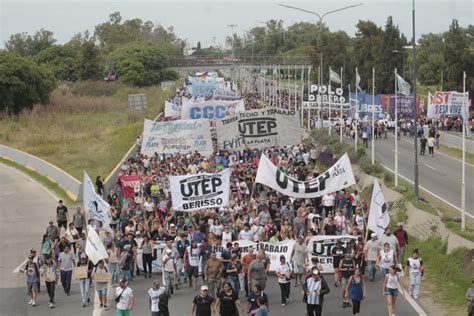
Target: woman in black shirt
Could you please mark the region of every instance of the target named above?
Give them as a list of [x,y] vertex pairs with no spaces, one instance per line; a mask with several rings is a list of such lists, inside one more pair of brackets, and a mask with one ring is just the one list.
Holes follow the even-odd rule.
[[244,311],[241,304],[238,298],[238,292],[234,291],[229,283],[225,282],[223,285],[223,289],[218,295],[218,301],[217,303],[219,310],[220,315],[233,316],[237,316],[239,315],[237,307],[237,304],[243,313]]

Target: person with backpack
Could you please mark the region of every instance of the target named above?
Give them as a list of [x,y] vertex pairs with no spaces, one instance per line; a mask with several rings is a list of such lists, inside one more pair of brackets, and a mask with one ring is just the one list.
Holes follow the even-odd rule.
[[31,298],[28,305],[36,306],[36,301],[38,293],[38,283],[40,276],[39,265],[33,261],[33,256],[30,255],[24,267],[20,269],[20,273],[26,273],[26,278],[27,288],[28,294]]
[[216,302],[215,298],[209,295],[208,287],[204,284],[200,289],[200,294],[194,297],[193,302],[191,315],[196,316],[211,316],[214,310],[214,314],[218,314],[216,306]]
[[292,275],[293,273],[291,268],[284,255],[280,255],[280,267],[279,265],[276,271],[276,274],[278,278],[278,283],[280,288],[281,294],[281,302],[282,306],[286,306],[287,300],[288,299],[289,299],[291,284]]

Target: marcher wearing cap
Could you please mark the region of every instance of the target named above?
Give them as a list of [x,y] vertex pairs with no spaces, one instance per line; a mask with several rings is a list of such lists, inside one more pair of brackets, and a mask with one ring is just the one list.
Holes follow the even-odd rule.
[[201,286],[199,295],[195,296],[193,300],[191,315],[200,316],[211,316],[213,311],[217,316],[218,312],[216,306],[216,299],[209,295],[207,285]]
[[150,309],[151,313],[152,316],[161,316],[160,313],[161,312],[160,307],[160,297],[164,292],[165,294],[165,290],[162,286],[161,288],[158,280],[155,280],[152,287],[148,290],[149,302]]
[[33,262],[34,256],[30,255],[27,260],[24,266],[20,269],[20,273],[26,273],[26,278],[27,292],[30,298],[29,305],[36,306],[36,301],[38,293],[38,282],[40,279],[40,274],[39,267],[37,263]]

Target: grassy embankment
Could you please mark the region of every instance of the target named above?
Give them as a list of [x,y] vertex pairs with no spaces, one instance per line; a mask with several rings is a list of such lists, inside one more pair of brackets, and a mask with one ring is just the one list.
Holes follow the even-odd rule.
[[[426,270],[422,286],[428,290],[435,303],[441,306],[446,314],[453,315],[459,315],[465,312],[465,303],[464,296],[474,272],[474,265],[469,254],[469,250],[465,248],[458,248],[448,256],[446,242],[434,237],[424,241],[417,240],[412,237],[407,253],[411,253],[413,249],[418,248],[421,256],[424,261]],[[391,223],[406,222],[408,218],[406,210],[406,203],[410,202],[417,208],[441,216],[443,222],[449,230],[474,242],[474,222],[468,218],[466,225],[466,229],[463,233],[460,228],[459,213],[436,199],[423,192],[420,193],[422,200],[418,202],[415,198],[414,190],[412,185],[400,179],[399,188],[394,188],[394,175],[378,164],[372,165],[369,156],[365,154],[363,149],[359,149],[358,154],[354,153],[353,146],[345,143],[339,143],[339,138],[335,135],[329,137],[326,132],[313,131],[312,136],[318,145],[325,147],[325,151],[338,155],[348,152],[352,162],[358,164],[363,171],[382,180],[386,186],[396,190],[403,194],[403,198],[394,203]],[[370,187],[361,192],[361,196],[370,203],[372,188]],[[325,163],[318,166],[323,170],[328,167]]]
[[[158,115],[167,97],[173,94],[175,90],[171,89],[163,91],[158,87],[138,88],[126,86],[119,83],[91,82],[80,82],[72,85],[68,91],[58,88],[53,93],[49,104],[45,106],[35,106],[33,110],[23,112],[19,115],[14,117],[1,117],[0,122],[0,143],[16,148],[37,156],[65,170],[81,182],[84,169],[93,177],[101,174],[104,179],[121,159],[142,131],[144,117],[152,119]],[[128,94],[146,93],[148,107],[146,111],[133,111],[128,108]]]

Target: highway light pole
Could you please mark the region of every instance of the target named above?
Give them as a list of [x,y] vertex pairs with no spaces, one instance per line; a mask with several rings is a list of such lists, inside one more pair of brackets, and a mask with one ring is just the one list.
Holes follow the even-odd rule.
[[231,28],[232,31],[231,36],[231,50],[232,64],[232,68],[231,73],[232,81],[234,81],[234,62],[235,58],[234,49],[234,30],[237,26],[237,24],[228,24],[227,27]]
[[[323,70],[323,63],[322,42],[322,36],[323,18],[328,15],[337,12],[351,8],[357,7],[363,5],[363,3],[358,3],[358,4],[347,6],[337,9],[326,12],[321,15],[319,13],[312,11],[292,6],[289,5],[279,4],[279,6],[304,12],[315,15],[319,18],[320,32],[319,36],[320,48],[320,70],[318,76],[320,76],[319,80],[318,81],[322,84],[323,80],[322,76]],[[329,129],[331,128],[329,125]],[[320,108],[321,110],[321,105]],[[330,117],[329,120],[330,122]]]

